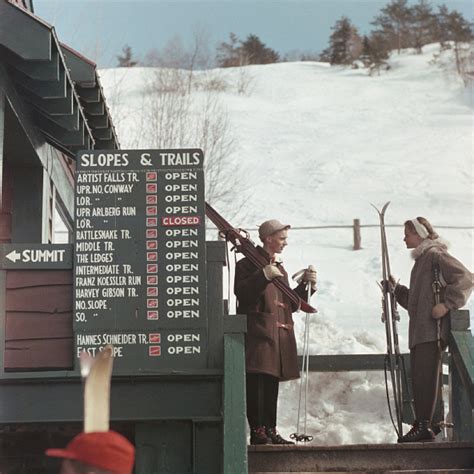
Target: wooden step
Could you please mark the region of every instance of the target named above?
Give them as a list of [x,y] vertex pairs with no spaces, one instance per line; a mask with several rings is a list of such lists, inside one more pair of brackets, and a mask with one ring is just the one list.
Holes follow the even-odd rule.
[[318,472],[345,473],[349,472],[360,473],[425,473],[434,472],[438,474],[444,473],[467,472],[474,473],[474,442],[437,442],[433,443],[384,444],[329,446],[316,446],[312,445],[284,446],[271,445],[257,446],[248,446],[248,459],[249,473],[313,473]]

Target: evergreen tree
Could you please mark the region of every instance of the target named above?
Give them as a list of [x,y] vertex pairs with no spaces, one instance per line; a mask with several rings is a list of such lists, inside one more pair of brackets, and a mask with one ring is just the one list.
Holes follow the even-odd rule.
[[362,44],[363,44],[362,53],[359,59],[363,62],[366,67],[370,68],[371,74],[375,71],[379,71],[382,67],[389,68],[386,60],[389,56],[389,47],[385,38],[379,33],[372,33],[370,37],[364,36]]
[[243,59],[242,54],[243,56],[242,48],[238,45],[241,43],[238,38],[237,35],[231,32],[229,35],[229,42],[223,42],[218,45],[217,50],[216,60],[219,67],[233,67],[242,65]]
[[138,61],[134,60],[131,47],[127,45],[125,45],[122,49],[122,55],[118,55],[116,56],[118,60],[118,67],[132,67],[138,64]]
[[353,60],[359,56],[362,48],[362,42],[357,34],[357,30],[351,23],[347,17],[343,16],[332,28],[333,32],[330,37],[328,51],[324,51],[323,54],[328,54],[331,65],[344,64],[344,65],[351,64]]
[[399,54],[401,49],[408,46],[409,40],[409,30],[410,10],[407,4],[408,0],[392,0],[388,5],[381,10],[381,12],[371,23],[377,27],[377,32],[383,35],[390,45],[390,49],[397,49]]
[[278,62],[280,58],[277,52],[272,49],[267,47],[256,35],[250,34],[244,42],[241,42],[241,48],[242,54],[246,64],[268,64]]
[[450,35],[448,25],[449,10],[445,4],[443,4],[438,6],[438,12],[435,16],[434,30],[434,34],[437,41],[439,41],[441,48],[445,49],[450,38]]
[[436,31],[436,19],[428,0],[419,0],[410,10],[410,16],[409,20],[410,24],[410,45],[415,48],[418,53],[422,53],[422,47],[427,44],[435,40],[434,35]]
[[470,63],[469,58],[461,59],[461,52],[462,44],[472,41],[474,38],[474,34],[468,21],[457,11],[454,10],[447,15],[446,23],[446,27],[448,34],[448,40],[454,43],[455,56],[456,60],[456,65],[458,73],[462,75],[462,62]]

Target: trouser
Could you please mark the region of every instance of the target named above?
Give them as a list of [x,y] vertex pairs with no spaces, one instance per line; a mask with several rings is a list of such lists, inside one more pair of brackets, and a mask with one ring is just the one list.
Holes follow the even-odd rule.
[[277,404],[279,385],[279,379],[267,374],[251,373],[247,373],[246,378],[246,385],[247,418],[250,427],[254,428],[258,426],[276,427],[277,413]]
[[432,420],[437,401],[441,360],[441,356],[437,341],[415,345],[410,351],[410,359],[415,411],[416,420]]

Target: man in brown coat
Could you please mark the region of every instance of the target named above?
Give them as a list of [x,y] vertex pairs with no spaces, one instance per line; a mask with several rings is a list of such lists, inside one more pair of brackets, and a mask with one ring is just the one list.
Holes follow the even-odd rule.
[[[247,416],[251,433],[251,444],[293,444],[280,436],[276,430],[277,404],[279,382],[299,378],[296,343],[293,326],[292,312],[299,310],[291,302],[271,281],[276,278],[282,278],[288,285],[288,276],[278,256],[287,244],[287,237],[290,226],[273,219],[264,222],[259,228],[259,235],[264,247],[256,247],[268,263],[263,269],[259,269],[246,258],[239,261],[236,266],[234,290],[238,301],[238,313],[247,315],[246,351]],[[306,285],[310,283],[312,291],[316,291],[316,271],[310,266],[304,273],[302,281],[294,290],[303,298],[307,297]]]

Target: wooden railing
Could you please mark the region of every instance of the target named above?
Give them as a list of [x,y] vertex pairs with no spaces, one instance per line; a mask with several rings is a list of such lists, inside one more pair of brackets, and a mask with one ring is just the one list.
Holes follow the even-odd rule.
[[[451,311],[451,338],[448,352],[443,356],[443,363],[449,365],[449,376],[444,375],[443,380],[444,385],[449,385],[450,401],[450,409],[452,420],[454,426],[451,434],[453,441],[474,441],[474,338],[469,329],[469,311],[465,310]],[[384,371],[385,354],[337,354],[335,355],[315,355],[309,356],[309,371],[314,372]],[[413,413],[411,407],[412,394],[411,389],[411,379],[409,353],[401,354],[404,360],[407,376],[407,383],[402,379],[403,411],[403,421],[409,424],[413,423]],[[299,360],[301,366],[301,355]]]

